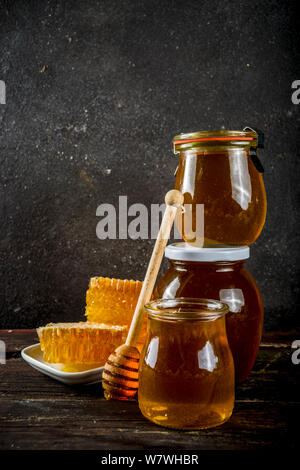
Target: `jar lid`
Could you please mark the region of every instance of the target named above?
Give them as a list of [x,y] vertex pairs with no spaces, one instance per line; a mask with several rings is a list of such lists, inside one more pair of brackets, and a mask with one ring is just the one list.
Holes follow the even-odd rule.
[[181,261],[202,262],[234,261],[245,260],[250,257],[250,250],[248,246],[242,246],[236,247],[228,246],[224,246],[216,248],[203,248],[195,247],[183,242],[175,243],[167,246],[165,250],[165,256],[169,259]]
[[256,148],[259,144],[258,133],[253,129],[248,127],[243,130],[227,130],[205,131],[201,131],[189,133],[182,133],[175,136],[173,140],[174,152],[175,154],[183,150],[195,149],[202,148],[211,149],[222,146],[238,148],[243,147],[247,147]]

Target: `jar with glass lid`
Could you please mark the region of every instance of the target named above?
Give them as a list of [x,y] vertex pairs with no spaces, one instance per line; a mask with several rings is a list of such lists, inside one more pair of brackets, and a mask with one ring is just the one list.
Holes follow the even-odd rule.
[[186,242],[200,246],[215,246],[225,244],[239,246],[253,244],[260,234],[264,225],[266,214],[266,195],[262,175],[263,169],[257,155],[257,149],[263,146],[262,135],[249,127],[244,130],[236,131],[225,130],[184,133],[175,136],[173,140],[174,148],[174,153],[179,155],[179,161],[176,173],[175,188],[180,190],[184,194],[185,213],[176,219],[179,231]]
[[148,315],[146,339],[140,360],[139,369],[139,381],[138,398],[140,410],[145,417],[157,424],[172,428],[190,430],[208,428],[220,425],[230,418],[234,404],[234,365],[226,334],[225,317],[228,311],[227,305],[217,301],[202,299],[179,299],[159,299],[146,304],[145,308]]
[[162,276],[158,282],[155,294],[156,298],[171,299],[178,297],[207,298],[220,300],[229,306],[229,312],[226,316],[226,325],[228,340],[234,358],[236,380],[240,382],[246,379],[254,364],[258,351],[261,338],[263,323],[263,303],[259,289],[254,279],[245,266],[245,261],[250,257],[250,251],[248,246],[238,247],[197,248],[185,243],[176,243],[166,247],[165,255],[169,260],[170,266]]

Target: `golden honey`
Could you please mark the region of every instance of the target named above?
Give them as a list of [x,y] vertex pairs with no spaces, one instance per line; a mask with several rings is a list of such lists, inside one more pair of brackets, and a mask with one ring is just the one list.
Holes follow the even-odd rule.
[[181,298],[172,300],[160,300],[152,302],[145,307],[148,312],[148,324],[146,340],[140,361],[138,400],[140,409],[144,416],[157,424],[171,428],[184,429],[201,429],[217,426],[225,422],[231,416],[234,404],[234,368],[232,355],[227,340],[224,315],[228,310],[227,306],[221,302]]
[[245,262],[250,252],[248,247],[195,248],[185,243],[176,243],[166,247],[165,256],[169,258],[170,266],[158,281],[155,293],[157,298],[171,298],[182,297],[218,299],[228,304],[229,310],[225,317],[227,335],[235,366],[235,378],[238,383],[246,379],[253,367],[259,348],[262,333],[263,321],[263,303],[259,289],[254,279],[245,266]]
[[[182,192],[187,210],[177,221],[177,226],[184,240],[197,246],[236,245],[251,245],[259,236],[263,228],[266,216],[266,197],[262,174],[258,171],[253,154],[256,150],[257,145],[256,134],[248,131],[222,131],[208,132],[204,131],[196,133],[179,135],[174,138],[175,153],[179,153],[179,162],[176,174],[175,188]],[[199,212],[195,211],[198,204]]]

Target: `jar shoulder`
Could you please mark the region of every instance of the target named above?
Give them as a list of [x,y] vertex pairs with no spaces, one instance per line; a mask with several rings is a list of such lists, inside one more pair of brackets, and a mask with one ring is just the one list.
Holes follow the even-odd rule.
[[176,269],[176,267],[170,267],[159,280],[155,293],[156,297],[166,298],[185,297],[193,297],[213,295],[212,299],[222,289],[241,289],[247,297],[254,296],[261,302],[261,295],[257,283],[249,271],[244,266],[242,269],[229,271],[224,267],[218,271],[209,269]]

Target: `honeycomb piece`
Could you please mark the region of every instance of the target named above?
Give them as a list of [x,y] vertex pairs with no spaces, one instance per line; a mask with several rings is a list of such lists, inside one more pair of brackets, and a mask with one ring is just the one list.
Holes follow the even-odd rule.
[[127,333],[127,326],[115,326],[97,323],[83,322],[77,323],[66,323],[48,324],[44,327],[37,328],[37,333],[39,338],[44,360],[51,363],[76,364],[82,364],[91,363],[104,365],[108,357],[117,347],[125,342]]
[[[133,280],[123,280],[111,278],[98,277],[90,278],[90,282],[86,297],[86,309],[85,313],[88,321],[105,323],[111,325],[125,325],[129,328],[142,286],[142,282]],[[147,321],[145,317],[138,344],[142,345],[144,341],[146,333],[146,327]]]

